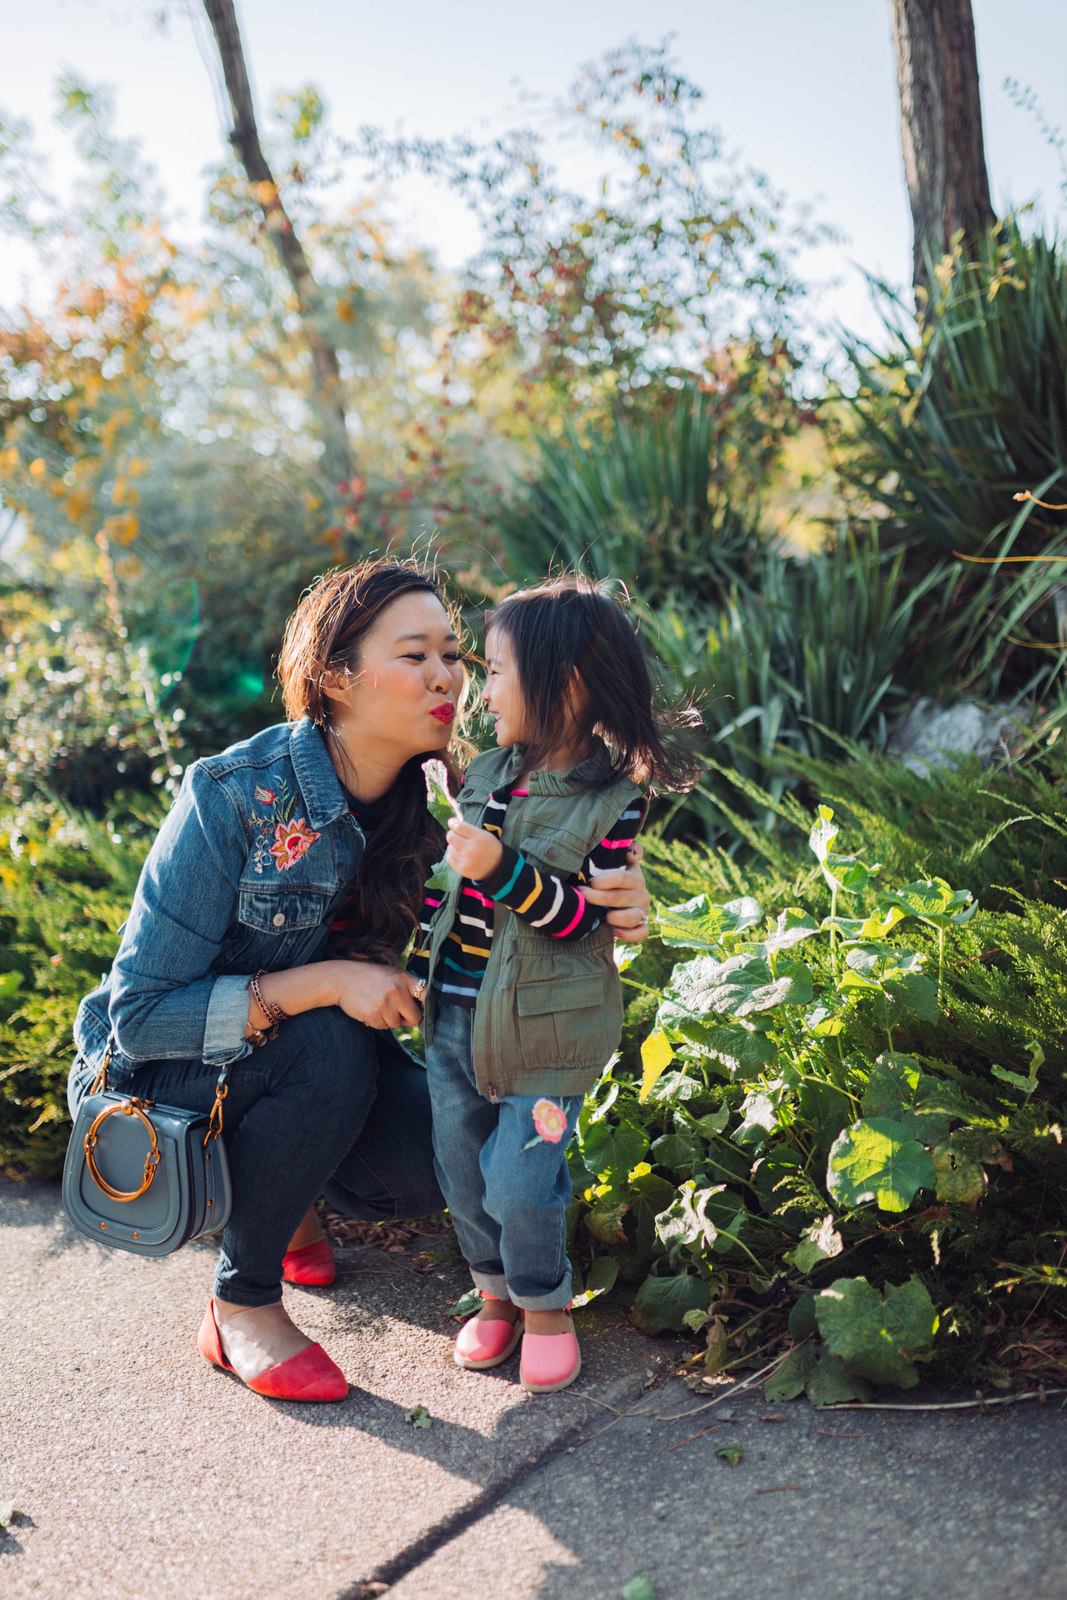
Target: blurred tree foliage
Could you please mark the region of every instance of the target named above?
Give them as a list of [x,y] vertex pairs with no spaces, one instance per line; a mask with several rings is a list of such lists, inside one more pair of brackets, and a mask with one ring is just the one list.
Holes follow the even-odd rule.
[[[622,424],[668,430],[685,395],[698,390],[716,505],[755,498],[803,413],[794,395],[801,361],[795,251],[810,235],[761,176],[732,166],[716,132],[700,124],[700,92],[673,68],[666,50],[626,47],[585,70],[560,115],[568,137],[585,141],[602,176],[588,195],[559,185],[537,132],[518,129],[492,145],[406,146],[369,133],[346,145],[331,130],[314,89],[281,98],[264,141],[284,204],[315,271],[317,314],[339,356],[355,471],[341,490],[326,480],[299,309],[266,235],[270,209],[236,166],[221,166],[212,184],[206,233],[195,248],[178,242],[138,147],[115,137],[108,94],[64,78],[58,115],[76,150],[82,174],[69,204],[50,196],[28,127],[0,122],[0,224],[34,243],[55,293],[51,304],[0,313],[0,497],[17,522],[6,540],[5,717],[19,719],[7,775],[27,794],[35,783],[98,807],[116,787],[174,779],[184,761],[280,714],[270,703],[270,660],[297,592],[317,571],[371,551],[434,547],[476,600],[543,571],[539,550],[525,562],[505,539],[499,511],[568,422],[578,452]],[[353,195],[370,157],[373,177],[416,160],[467,195],[483,228],[484,250],[456,280],[418,253],[397,249],[376,205]]]

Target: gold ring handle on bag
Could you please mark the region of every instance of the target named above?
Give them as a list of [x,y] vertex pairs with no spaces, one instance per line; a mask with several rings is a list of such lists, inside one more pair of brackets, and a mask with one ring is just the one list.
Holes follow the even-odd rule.
[[[129,1202],[138,1198],[147,1191],[153,1181],[160,1158],[155,1129],[137,1100],[131,1100],[105,1108],[94,1120],[84,1142],[86,1160],[90,1174],[99,1188],[112,1199],[119,1202]],[[128,1115],[136,1115],[144,1125],[150,1137],[151,1149],[146,1159],[142,1183],[137,1190],[128,1192],[118,1190],[109,1184],[99,1173],[93,1154],[99,1128],[106,1118],[118,1112]]]

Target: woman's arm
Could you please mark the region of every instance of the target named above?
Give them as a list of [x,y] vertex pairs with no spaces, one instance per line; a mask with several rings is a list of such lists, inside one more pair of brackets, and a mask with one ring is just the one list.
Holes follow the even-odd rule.
[[[422,1007],[413,994],[415,976],[393,967],[338,958],[263,975],[259,981],[260,990],[266,1002],[280,1007],[290,1016],[325,1006],[338,1006],[350,1016],[372,1028],[383,1029],[418,1025],[422,1019]],[[269,1029],[270,1022],[249,991],[247,1038],[253,1029]]]
[[[247,990],[248,976],[216,976],[210,971],[233,924],[246,847],[243,823],[227,791],[203,767],[193,766],[146,859],[112,973],[109,1016],[120,1052],[135,1059],[202,1059],[218,1067],[248,1054],[250,1029],[265,1021]],[[374,1028],[417,1023],[422,1012],[410,993],[413,981],[391,968],[343,961],[318,963],[273,975],[264,982],[264,996],[292,1014],[324,1005],[339,1005],[350,1015]],[[291,1004],[272,988],[281,982]]]

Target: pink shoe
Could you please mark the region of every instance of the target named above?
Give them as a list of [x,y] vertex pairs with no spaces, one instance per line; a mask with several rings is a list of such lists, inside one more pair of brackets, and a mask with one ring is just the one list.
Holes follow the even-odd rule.
[[295,1250],[288,1250],[283,1259],[283,1281],[306,1285],[323,1286],[333,1283],[336,1273],[335,1262],[331,1248],[326,1239],[322,1238]]
[[[483,1318],[476,1316],[468,1320],[460,1330],[455,1342],[454,1359],[457,1365],[469,1370],[485,1370],[499,1365],[513,1353],[523,1335],[524,1313],[520,1310],[514,1323],[505,1318]],[[500,1300],[486,1291],[479,1291],[482,1300]]]
[[520,1384],[529,1393],[549,1393],[563,1389],[574,1382],[581,1370],[580,1350],[573,1329],[561,1334],[545,1335],[524,1334],[520,1362]]

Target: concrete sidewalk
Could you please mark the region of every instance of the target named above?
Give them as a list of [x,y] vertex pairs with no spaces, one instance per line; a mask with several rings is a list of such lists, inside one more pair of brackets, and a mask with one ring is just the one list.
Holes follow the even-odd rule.
[[[329,1291],[286,1290],[299,1324],[324,1343],[357,1388],[339,1405],[311,1407],[263,1400],[201,1360],[193,1342],[210,1286],[213,1249],[199,1245],[152,1263],[82,1241],[64,1222],[57,1185],[0,1183],[0,1501],[14,1501],[25,1515],[0,1544],[0,1594],[7,1600],[187,1600],[350,1600],[388,1588],[390,1600],[457,1600],[481,1589],[516,1600],[613,1600],[636,1573],[647,1573],[659,1600],[812,1599],[879,1592],[880,1600],[1000,1600],[1004,1595],[1067,1600],[1067,1416],[1032,1402],[994,1414],[813,1412],[805,1403],[771,1408],[756,1394],[708,1410],[676,1380],[645,1391],[647,1370],[665,1370],[675,1349],[637,1334],[611,1309],[580,1313],[584,1374],[571,1392],[533,1400],[518,1390],[514,1360],[490,1375],[460,1372],[449,1357],[456,1324],[442,1313],[466,1284],[462,1268],[367,1249],[344,1252],[339,1280]],[[733,1469],[714,1452],[736,1440],[745,1458]],[[425,1405],[433,1425],[421,1430],[404,1419],[414,1406]]]

